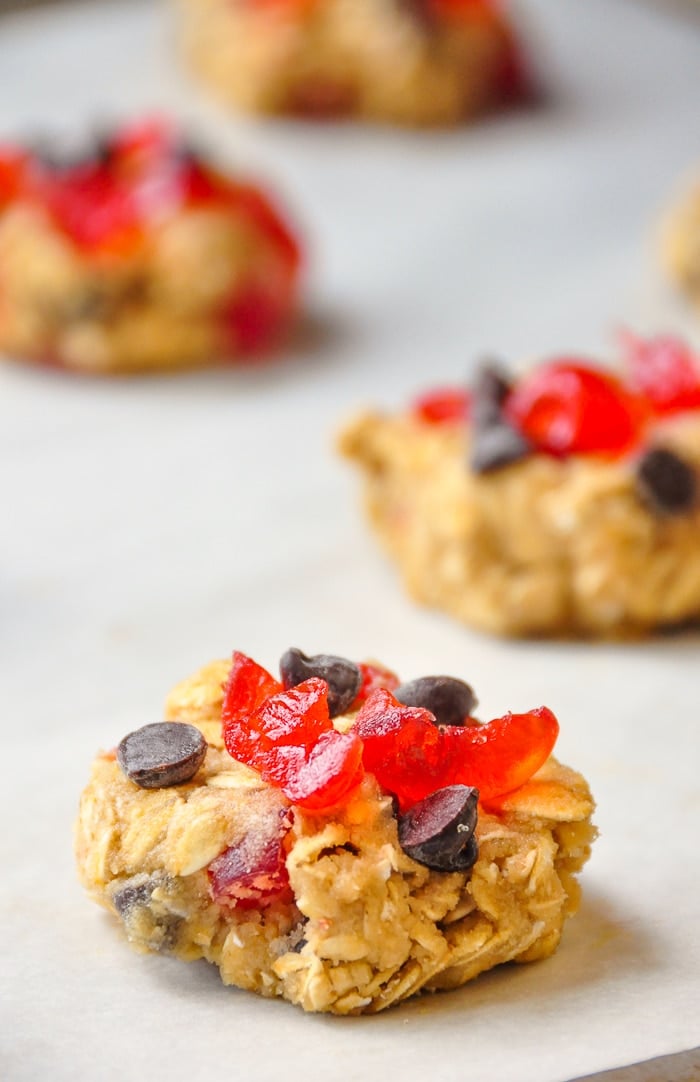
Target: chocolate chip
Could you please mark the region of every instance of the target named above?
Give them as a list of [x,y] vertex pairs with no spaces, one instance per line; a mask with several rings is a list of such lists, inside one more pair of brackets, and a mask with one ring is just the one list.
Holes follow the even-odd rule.
[[160,889],[167,893],[169,878],[161,873],[140,873],[112,886],[111,899],[115,909],[122,920],[130,939],[145,944],[151,951],[168,952],[174,950],[183,921],[182,916],[170,909],[170,899],[166,896],[156,901],[153,897],[155,891]]
[[527,456],[532,450],[531,444],[510,422],[504,414],[504,405],[510,390],[510,383],[505,373],[496,364],[488,363],[481,366],[474,383],[471,410],[472,443],[471,447],[470,464],[473,472],[482,473],[506,466]]
[[40,140],[33,143],[32,148],[34,155],[44,169],[53,174],[60,174],[83,168],[107,164],[112,155],[112,149],[108,138],[99,133],[94,133],[85,137],[79,142],[65,142],[61,143],[56,140]]
[[308,657],[298,648],[290,648],[283,656],[280,663],[280,671],[285,688],[293,687],[312,677],[319,677],[328,683],[328,705],[331,718],[341,715],[350,708],[360,689],[362,678],[359,667],[349,660],[336,656],[320,654]]
[[447,676],[427,676],[400,685],[393,693],[398,701],[409,706],[426,708],[434,714],[437,724],[443,725],[460,726],[468,719],[477,703],[473,690],[466,682]]
[[530,442],[507,421],[501,421],[482,429],[472,425],[472,440],[470,462],[472,470],[476,473],[485,473],[516,462],[528,456],[532,450]]
[[398,826],[399,841],[404,852],[414,860],[432,869],[440,871],[465,871],[472,867],[478,857],[478,846],[474,835],[477,819],[478,789],[462,785],[453,785],[438,790],[416,804],[404,815],[399,817]]
[[484,362],[478,369],[472,388],[471,416],[474,424],[478,427],[485,427],[501,421],[502,417],[503,406],[511,389],[511,382],[503,368],[494,362]]
[[647,451],[638,462],[636,470],[636,488],[640,497],[651,509],[660,514],[681,514],[692,509],[698,499],[698,478],[693,468],[676,454],[668,449],[654,448]]
[[163,876],[141,873],[127,880],[112,893],[112,901],[118,913],[123,919],[127,918],[133,909],[147,907],[151,900],[154,890],[163,884]]
[[122,769],[130,779],[142,788],[149,789],[173,786],[187,782],[194,776],[204,760],[207,748],[206,742],[200,731],[192,725],[174,722],[160,722],[147,725],[127,735],[120,743],[117,750],[117,759]]

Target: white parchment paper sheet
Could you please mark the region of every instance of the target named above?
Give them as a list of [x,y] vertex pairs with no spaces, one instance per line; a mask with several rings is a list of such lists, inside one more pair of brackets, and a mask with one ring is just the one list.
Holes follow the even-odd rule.
[[[224,157],[269,173],[308,235],[310,307],[315,317],[288,359],[263,370],[99,383],[4,364],[0,370],[0,663],[2,667],[2,932],[0,1074],[11,1082],[164,1079],[324,1080],[396,1078],[491,1082],[550,1082],[691,1047],[700,1041],[697,857],[698,819],[699,636],[691,633],[636,645],[502,643],[467,631],[410,604],[359,520],[356,481],[331,452],[331,434],[340,417],[362,402],[398,404],[423,385],[462,379],[481,350],[516,358],[559,350],[609,352],[612,327],[685,330],[700,344],[700,328],[656,272],[650,235],[659,209],[682,172],[700,160],[700,24],[631,2],[562,0],[521,5],[551,93],[547,106],[468,130],[433,135],[229,120],[177,69],[166,11],[133,0],[61,6],[0,21],[0,133],[7,135],[165,107],[195,123]],[[72,867],[71,824],[93,752],[159,715],[165,691],[202,662],[239,647],[271,665],[289,645],[383,659],[409,677],[436,670],[462,674],[476,685],[485,716],[547,702],[562,718],[559,757],[586,772],[598,797],[601,837],[584,878],[584,903],[554,959],[494,973],[453,994],[422,1000],[372,1019],[329,1020],[221,987],[214,968],[131,954],[110,919],[84,899]]]

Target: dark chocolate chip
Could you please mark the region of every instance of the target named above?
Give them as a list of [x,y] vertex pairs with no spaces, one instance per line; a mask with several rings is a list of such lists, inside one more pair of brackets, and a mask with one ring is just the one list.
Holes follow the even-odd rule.
[[95,132],[78,143],[74,142],[60,143],[56,140],[41,140],[34,143],[32,147],[34,155],[44,169],[55,174],[66,173],[77,169],[107,164],[113,155],[109,139],[101,134]]
[[478,427],[487,426],[500,422],[502,418],[503,407],[511,388],[510,380],[504,370],[497,364],[493,362],[485,362],[478,369],[472,388],[471,416],[474,424]]
[[532,450],[531,444],[508,420],[504,414],[504,404],[510,391],[510,382],[505,373],[495,364],[488,363],[481,366],[474,381],[471,411],[472,440],[470,462],[472,470],[478,474],[506,466],[527,456]]
[[477,703],[473,690],[466,682],[447,676],[427,676],[400,685],[393,693],[396,699],[405,705],[426,708],[434,714],[437,724],[443,725],[460,726],[468,719]]
[[349,660],[335,656],[321,654],[309,657],[297,648],[290,648],[283,656],[280,663],[280,671],[285,688],[293,687],[312,677],[319,677],[328,683],[328,705],[331,718],[341,715],[350,708],[360,689],[362,678],[359,667]]
[[129,778],[142,788],[149,789],[173,786],[187,782],[194,776],[204,760],[207,748],[206,742],[200,731],[192,725],[174,722],[160,722],[147,725],[127,735],[120,743],[117,750],[117,758],[120,765]]
[[638,494],[645,504],[659,514],[682,514],[692,509],[698,499],[698,478],[693,468],[676,454],[668,449],[654,448],[647,451],[638,462],[636,470],[636,485]]
[[168,952],[174,949],[183,920],[179,914],[170,910],[168,897],[157,900],[152,897],[157,889],[167,887],[168,878],[160,873],[152,874],[140,873],[113,886],[111,897],[114,907],[124,924],[130,939],[143,943],[151,950],[159,952]]
[[303,951],[304,948],[307,944],[307,940],[304,938],[300,938],[291,949],[291,952],[299,954]]
[[404,815],[398,818],[399,841],[404,852],[414,860],[432,869],[440,871],[465,871],[472,867],[478,856],[478,847],[474,834],[477,822],[478,789],[462,785],[453,785],[438,790],[416,804]]
[[119,915],[124,919],[128,917],[132,910],[149,906],[153,892],[164,882],[162,876],[143,873],[128,879],[112,893],[112,901]]
[[531,453],[532,447],[528,440],[507,421],[503,420],[487,427],[472,426],[472,439],[470,461],[471,468],[476,473],[485,473],[509,465],[526,457]]

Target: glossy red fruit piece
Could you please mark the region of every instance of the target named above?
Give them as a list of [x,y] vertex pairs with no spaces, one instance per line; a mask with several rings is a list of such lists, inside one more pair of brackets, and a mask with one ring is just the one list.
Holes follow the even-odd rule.
[[313,746],[294,764],[295,768],[282,781],[281,788],[291,802],[309,812],[325,811],[344,801],[361,780],[364,773],[362,761],[364,744],[354,732],[343,734],[331,728],[321,735]]
[[546,706],[521,714],[509,713],[484,725],[463,728],[449,727],[443,731],[446,759],[451,765],[451,784],[463,784],[478,787],[482,803],[510,792],[525,784],[544,763],[552,752],[560,728],[555,715]]
[[353,730],[362,740],[364,746],[363,761],[365,768],[375,776],[382,787],[396,795],[402,811],[448,783],[450,764],[446,754],[441,730],[436,726],[434,717],[427,709],[405,706],[397,702],[388,690],[379,689],[371,693],[358,715]]
[[295,236],[290,230],[282,216],[276,209],[270,199],[257,188],[249,185],[228,183],[228,199],[232,206],[240,208],[273,243],[291,269],[296,269],[301,261],[301,248]]
[[539,367],[517,384],[506,401],[505,410],[512,423],[541,451],[558,456],[586,453],[620,454],[632,448],[638,439],[646,417],[643,404],[611,375],[601,372],[576,359],[562,359]]
[[118,164],[127,164],[136,165],[146,157],[161,156],[172,148],[175,142],[175,130],[173,124],[162,117],[153,116],[134,123],[123,126],[111,139],[109,145],[113,158],[120,160]]
[[224,850],[208,867],[209,887],[212,898],[220,905],[231,905],[246,908],[253,907],[262,908],[277,901],[291,900],[291,890],[285,862],[284,837],[289,828],[289,818],[280,818],[278,830],[273,823],[270,831],[250,831],[237,843]]
[[399,686],[400,680],[394,672],[374,662],[359,662],[357,666],[360,670],[362,681],[357,695],[350,709],[357,710],[366,700],[373,691],[381,688],[392,691]]
[[236,355],[240,350],[251,356],[263,352],[275,343],[291,317],[294,293],[292,289],[273,288],[273,282],[263,283],[251,283],[238,290],[234,296],[222,307],[220,317],[225,343]]
[[466,421],[469,415],[470,397],[466,391],[458,388],[442,388],[427,392],[415,400],[412,407],[414,415],[424,422],[431,424],[458,423]]
[[115,179],[108,168],[100,163],[78,167],[58,177],[47,178],[42,185],[42,193],[47,207],[58,225],[79,245],[85,248],[121,253],[132,249],[142,236],[140,217],[132,191]]
[[627,331],[622,331],[620,338],[630,376],[630,383],[634,390],[646,397],[655,413],[660,415],[688,410],[700,409],[700,359],[685,342],[675,336],[665,335],[645,340]]
[[233,655],[232,666],[224,690],[222,709],[222,731],[226,749],[234,759],[252,766],[260,736],[258,731],[251,728],[249,719],[260,704],[282,690],[282,685],[262,667],[241,652],[236,651]]
[[0,210],[14,200],[21,194],[28,160],[27,154],[14,148],[0,146]]
[[258,706],[249,719],[249,726],[259,732],[268,748],[290,745],[310,751],[321,736],[332,728],[328,707],[328,686],[325,680],[313,677],[289,689],[280,691],[267,698]]

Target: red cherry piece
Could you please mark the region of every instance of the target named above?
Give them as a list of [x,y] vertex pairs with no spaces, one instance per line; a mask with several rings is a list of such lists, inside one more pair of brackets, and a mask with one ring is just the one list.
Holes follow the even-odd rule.
[[359,712],[353,731],[362,739],[364,746],[363,761],[366,769],[375,775],[381,786],[397,796],[402,811],[439,788],[449,784],[450,764],[446,756],[443,735],[436,725],[434,717],[429,711],[422,708],[404,706],[396,701],[389,691],[379,689],[371,694]]
[[381,688],[392,691],[400,685],[400,681],[397,675],[389,669],[375,663],[361,662],[357,664],[361,672],[362,682],[358,693],[350,709],[355,711],[364,703],[372,692]]
[[175,141],[175,133],[173,125],[164,118],[160,117],[150,117],[138,122],[124,126],[110,139],[110,149],[114,157],[120,159],[122,163],[149,155],[155,155],[160,156],[172,147]]
[[446,758],[452,765],[450,784],[466,784],[478,788],[483,803],[521,787],[542,766],[552,752],[559,732],[558,721],[550,709],[542,707],[523,714],[507,714],[484,725],[463,728],[451,727],[443,730]]
[[525,783],[550,755],[558,734],[558,723],[551,711],[543,707],[524,714],[508,714],[485,725],[464,727],[448,726],[437,728],[433,714],[426,710],[401,706],[388,691],[380,690],[372,694],[359,713],[354,730],[364,743],[363,763],[383,787],[396,795],[402,812],[438,789],[449,785],[462,784],[479,788],[483,801],[509,792]]
[[47,207],[57,223],[78,245],[90,249],[107,249],[114,252],[129,250],[141,237],[141,225],[136,201],[129,187],[118,182],[107,166],[97,163],[78,167],[57,177],[47,178],[41,186]]
[[322,735],[332,728],[328,707],[328,686],[325,680],[313,677],[288,690],[282,690],[263,701],[249,718],[249,725],[261,734],[267,747],[277,747],[290,745],[310,751]]
[[580,453],[622,453],[630,449],[638,439],[644,418],[641,404],[612,376],[596,370],[576,359],[563,359],[537,368],[514,388],[506,402],[505,408],[507,416],[538,450],[557,456]]
[[250,355],[262,352],[273,344],[289,319],[293,305],[293,292],[291,286],[276,290],[272,288],[272,283],[254,283],[237,292],[223,308],[220,316],[225,340],[236,353],[241,350]]
[[340,803],[361,780],[363,773],[362,761],[363,743],[354,732],[343,734],[331,728],[321,735],[313,747],[307,752],[302,761],[297,760],[295,768],[282,783],[282,790],[291,802],[310,812],[326,810]]
[[27,163],[27,155],[13,148],[0,146],[0,210],[14,200],[21,194]]
[[466,391],[456,388],[445,388],[431,391],[417,398],[412,407],[414,415],[421,420],[429,424],[460,423],[469,418],[470,396]]
[[672,336],[659,336],[646,340],[640,338],[629,332],[623,332],[620,336],[633,389],[646,398],[656,414],[665,414],[687,410],[700,409],[700,358],[679,338]]
[[224,742],[227,750],[234,759],[252,766],[256,755],[256,746],[260,739],[260,733],[250,728],[249,719],[259,705],[282,690],[282,685],[263,668],[246,655],[236,651],[233,655],[233,662],[225,688],[222,709],[222,725]]
[[301,261],[301,249],[295,237],[288,228],[285,222],[268,198],[256,188],[248,185],[237,185],[229,182],[227,186],[228,198],[231,205],[240,207],[244,212],[273,243],[291,269],[296,269]]
[[288,819],[280,819],[279,829],[247,833],[240,842],[224,850],[208,867],[209,887],[212,898],[220,905],[231,905],[246,908],[254,906],[259,909],[275,901],[291,899],[291,891],[286,867],[283,840],[289,826]]

